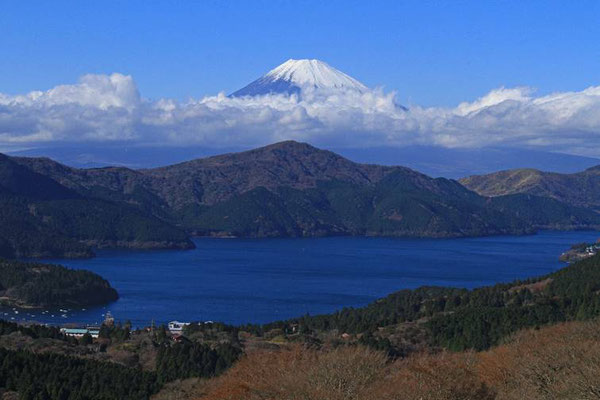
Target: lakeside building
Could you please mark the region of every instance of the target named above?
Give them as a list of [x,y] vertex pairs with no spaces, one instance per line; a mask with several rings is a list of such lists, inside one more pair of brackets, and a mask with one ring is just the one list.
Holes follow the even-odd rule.
[[84,336],[86,334],[90,334],[92,338],[98,338],[100,329],[97,327],[88,327],[84,328],[61,328],[60,331],[67,336],[75,337],[76,338],[80,338]]
[[172,333],[180,333],[182,332],[184,327],[191,324],[188,322],[186,322],[172,321],[168,323],[168,330]]
[[594,244],[589,246],[585,248],[585,252],[589,255],[592,256],[596,254],[596,253],[600,251],[600,243],[596,243]]
[[111,327],[114,326],[114,318],[111,312],[109,311],[107,311],[104,321],[104,325]]
[[[83,337],[86,334],[90,334],[92,338],[97,339],[99,335],[101,327],[100,325],[88,325],[83,328],[61,328],[60,330],[64,335],[79,338]],[[114,318],[109,310],[106,314],[103,324],[110,327],[114,326]]]

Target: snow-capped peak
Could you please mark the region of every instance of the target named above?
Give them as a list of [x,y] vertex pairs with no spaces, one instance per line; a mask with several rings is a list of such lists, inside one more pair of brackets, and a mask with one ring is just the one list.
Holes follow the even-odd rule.
[[265,75],[273,80],[284,80],[295,83],[300,86],[311,86],[317,88],[352,88],[363,91],[368,88],[360,82],[322,61],[314,59],[302,59],[298,60],[292,59],[288,60]]
[[322,61],[313,59],[299,59],[301,60],[290,59],[267,73],[267,74],[243,88],[232,94],[232,96],[250,96],[267,94],[272,93],[299,93],[304,89],[308,88],[325,89],[349,89],[364,92],[369,89],[360,82]]

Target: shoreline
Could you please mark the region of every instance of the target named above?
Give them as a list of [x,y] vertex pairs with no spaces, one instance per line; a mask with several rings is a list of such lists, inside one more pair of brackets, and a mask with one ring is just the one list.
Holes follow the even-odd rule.
[[[58,311],[59,307],[45,309],[55,311],[55,319],[51,321],[46,320],[40,321],[34,317],[28,318],[24,321],[17,320],[10,320],[22,323],[36,323],[47,324],[52,326],[79,325],[84,325],[92,323],[98,323],[101,319],[100,314],[105,312],[110,309],[114,311],[111,306],[112,302],[100,305],[86,308],[81,307],[69,307],[69,314],[73,313],[77,314],[83,311],[88,311],[97,310],[98,316],[95,320],[84,318],[79,321],[70,316],[67,321],[61,320],[61,315]],[[470,291],[484,287],[492,286],[498,284],[511,284],[516,281],[529,280],[536,280],[548,274],[546,273],[534,275],[470,287],[461,286],[433,285],[424,284],[419,287],[434,287],[465,289]],[[300,312],[289,316],[278,316],[274,315],[273,318],[260,322],[249,320],[242,322],[223,322],[229,325],[237,326],[241,326],[249,324],[254,325],[268,324],[273,322],[297,318],[304,314]],[[380,295],[372,300],[354,307],[363,307],[376,302],[395,292],[403,290],[416,290],[417,287],[410,289],[399,287],[398,288]],[[184,316],[175,317],[169,316],[165,318],[157,316],[156,320],[160,323],[166,323],[171,320],[192,321],[198,320],[198,318],[182,317]],[[312,315],[324,315],[337,312],[349,306],[343,304],[339,304],[330,311],[309,313]],[[138,320],[134,323],[134,327],[141,328],[150,324],[150,319],[144,324],[145,319],[134,318],[129,315],[129,319]],[[39,315],[33,312],[41,309],[39,308],[22,308],[16,307],[19,311],[23,310],[27,313]],[[570,265],[563,265],[559,268],[547,273],[551,273],[569,266]],[[439,239],[423,239],[435,242]],[[516,237],[513,235],[505,235],[507,238]],[[209,318],[219,322],[219,319],[209,317]],[[10,311],[8,306],[3,311]],[[126,317],[122,319],[122,323],[128,318]],[[590,231],[590,234],[595,234],[595,231]],[[356,239],[356,237],[347,237],[350,239]],[[116,313],[117,319],[120,319],[118,313]],[[562,231],[549,231],[552,232],[564,232]],[[310,240],[314,238],[302,238]],[[8,315],[8,317],[14,317],[14,315]]]
[[183,242],[166,242],[156,241],[148,242],[126,241],[104,241],[100,242],[92,240],[80,242],[90,248],[90,253],[82,253],[66,254],[62,256],[50,255],[33,255],[25,257],[20,256],[15,260],[50,262],[54,260],[86,260],[98,257],[97,252],[107,250],[119,250],[135,252],[142,251],[152,252],[157,251],[186,251],[195,249],[194,239],[260,240],[311,239],[334,238],[374,238],[397,239],[432,240],[444,240],[463,239],[523,236],[532,236],[537,235],[541,232],[557,232],[600,231],[600,226],[541,226],[513,232],[499,232],[484,234],[468,234],[447,232],[415,235],[407,233],[391,234],[381,234],[374,232],[366,232],[362,234],[339,233],[291,236],[250,235],[244,236],[235,235],[228,232],[212,232],[205,234],[191,233],[188,237],[189,243]]

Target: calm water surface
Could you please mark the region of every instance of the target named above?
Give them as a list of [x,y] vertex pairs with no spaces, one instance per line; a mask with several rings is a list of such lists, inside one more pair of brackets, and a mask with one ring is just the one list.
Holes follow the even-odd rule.
[[600,233],[588,231],[570,232],[546,231],[532,236],[512,236],[454,239],[414,239],[347,237],[304,239],[195,239],[197,249],[188,251],[99,251],[97,258],[86,260],[59,260],[61,264],[74,268],[91,270],[108,279],[121,295],[119,300],[105,307],[82,310],[49,310],[45,313],[21,310],[18,315],[12,310],[2,310],[3,318],[19,320],[25,319],[58,324],[70,322],[91,323],[101,321],[105,312],[109,309],[118,321],[131,320],[135,326],[146,326],[153,320],[159,323],[171,321],[213,320],[236,324],[251,322],[266,322],[306,314],[326,313],[348,306],[361,306],[397,290],[425,285],[439,285],[471,288],[546,274],[564,266],[557,257],[573,243],[596,240]]

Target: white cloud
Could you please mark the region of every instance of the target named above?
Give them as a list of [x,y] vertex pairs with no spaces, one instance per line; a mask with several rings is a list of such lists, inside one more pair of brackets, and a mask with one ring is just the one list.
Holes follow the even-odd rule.
[[132,109],[140,103],[140,96],[134,81],[133,77],[115,73],[109,76],[88,74],[81,77],[79,83],[74,85],[61,85],[45,92],[37,91],[31,92],[25,95],[12,96],[0,95],[0,105],[42,106],[47,107],[72,104],[93,107],[103,110],[107,110],[112,107]]
[[475,101],[462,103],[454,108],[429,108],[413,106],[407,111],[396,105],[393,93],[386,93],[380,89],[365,92],[309,90],[299,98],[294,95],[268,95],[251,98],[230,98],[222,94],[181,102],[170,99],[146,100],[141,97],[132,77],[119,74],[105,75],[85,75],[77,84],[58,86],[46,92],[37,91],[22,95],[12,96],[0,94],[0,146],[29,145],[38,146],[97,141],[104,142],[124,141],[134,143],[170,145],[232,146],[255,146],[286,139],[304,140],[314,144],[354,147],[390,145],[431,144],[450,147],[523,146],[588,155],[600,156],[600,86],[577,92],[557,93],[536,97],[534,91],[526,87],[495,89]]

